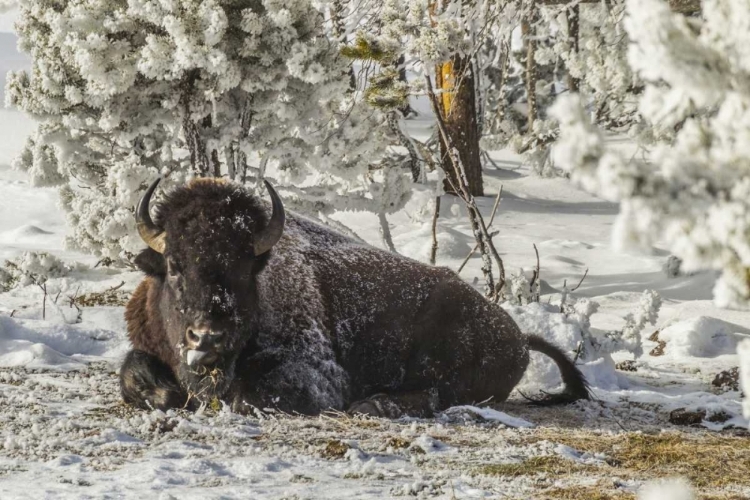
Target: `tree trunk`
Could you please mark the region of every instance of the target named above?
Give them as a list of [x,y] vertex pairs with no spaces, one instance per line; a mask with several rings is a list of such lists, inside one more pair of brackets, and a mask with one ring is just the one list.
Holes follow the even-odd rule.
[[[405,56],[402,54],[399,58],[396,63],[396,67],[399,75],[398,79],[405,84],[408,84],[407,74],[404,66],[405,62]],[[403,106],[399,108],[400,113],[405,117],[409,116],[416,113],[411,107],[407,99],[407,101]]]
[[[331,23],[333,36],[340,44],[346,44],[347,38],[345,21],[346,11],[345,0],[333,0],[330,5],[329,12]],[[349,91],[355,91],[357,87],[356,77],[354,71],[353,65],[350,64],[348,69],[349,81]]]
[[217,178],[221,177],[221,164],[218,151],[214,148],[211,152],[211,161],[213,169],[212,173],[213,177]]
[[188,149],[190,153],[190,161],[193,172],[201,177],[207,177],[209,173],[209,160],[196,123],[191,119],[190,115],[187,111],[183,117],[183,132]]
[[[436,67],[436,83],[441,92],[441,113],[450,141],[456,149],[466,172],[468,186],[471,196],[484,196],[479,141],[479,135],[476,116],[476,103],[475,86],[469,58],[457,55],[450,61]],[[446,174],[445,191],[455,193],[455,189],[458,185],[455,170],[451,162],[448,149],[441,136],[441,165]]]
[[403,118],[398,116],[396,111],[389,111],[386,115],[387,122],[391,130],[398,139],[401,145],[407,149],[410,158],[409,165],[412,176],[412,181],[425,183],[424,175],[423,160],[412,139],[401,129],[400,122]]
[[536,44],[537,43],[535,38],[536,32],[535,23],[537,19],[535,5],[532,1],[529,17],[522,22],[522,34],[526,47],[526,67],[525,74],[527,97],[527,133],[531,132],[538,113],[536,88],[537,78],[537,69],[535,60]]
[[[571,44],[572,52],[577,55],[579,51],[579,22],[580,6],[577,4],[566,10],[568,29],[568,37]],[[580,80],[568,73],[567,78],[567,83],[569,92],[578,92],[580,88]]]
[[[213,148],[210,152],[210,165],[207,166],[211,169],[207,171],[207,176],[209,172],[213,177],[217,178],[221,177],[221,164],[218,151]],[[206,115],[201,122],[201,128],[206,129],[211,129],[213,126],[213,119],[212,114]],[[202,143],[202,147],[204,151],[204,155],[207,154],[205,147],[205,143]]]
[[194,88],[194,83],[198,75],[197,71],[192,71],[182,83],[180,99],[180,103],[182,110],[182,129],[187,148],[190,154],[191,170],[197,175],[201,177],[208,177],[209,169],[209,161],[203,141],[197,124],[192,118],[190,106],[190,101]]
[[496,113],[497,117],[496,119],[498,124],[500,124],[506,119],[506,100],[507,102],[505,87],[510,70],[511,54],[511,50],[510,35],[506,41],[501,42],[501,48],[498,50],[502,50],[502,62],[500,66],[501,71],[499,80],[496,84],[497,102]]
[[390,252],[394,253],[398,253],[395,247],[392,237],[389,224],[385,213],[381,211],[378,214],[380,235],[384,245]]
[[237,159],[235,154],[235,150],[236,144],[232,143],[231,145],[225,147],[225,159],[227,166],[227,175],[230,180],[235,180],[237,173]]

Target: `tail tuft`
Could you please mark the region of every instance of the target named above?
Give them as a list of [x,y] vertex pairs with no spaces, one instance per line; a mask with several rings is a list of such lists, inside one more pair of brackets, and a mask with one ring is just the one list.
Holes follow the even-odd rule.
[[591,395],[588,384],[583,375],[571,360],[567,357],[563,351],[540,336],[531,334],[533,335],[528,335],[529,343],[529,349],[535,351],[539,352],[551,358],[557,365],[565,386],[563,392],[556,394],[547,394],[543,397],[536,399],[526,398],[531,400],[534,404],[545,405],[567,404],[582,399],[586,400],[591,399]]

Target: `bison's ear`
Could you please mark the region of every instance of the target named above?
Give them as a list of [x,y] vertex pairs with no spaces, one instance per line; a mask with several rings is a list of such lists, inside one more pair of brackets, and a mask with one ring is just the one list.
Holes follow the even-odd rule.
[[166,262],[164,256],[151,248],[147,248],[141,252],[134,260],[135,265],[142,271],[148,275],[153,276],[166,276]]

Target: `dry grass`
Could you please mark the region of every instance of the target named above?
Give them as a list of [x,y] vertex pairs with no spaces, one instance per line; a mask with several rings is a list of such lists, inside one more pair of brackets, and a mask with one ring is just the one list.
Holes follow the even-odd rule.
[[581,486],[569,488],[553,488],[542,492],[538,498],[553,500],[630,500],[637,498],[632,493],[614,493],[606,492],[607,486],[603,485],[595,485],[593,486]]
[[[549,477],[557,479],[554,488],[540,489],[533,498],[547,499],[630,500],[636,498],[633,494],[619,490],[609,478],[617,477],[640,481],[672,477],[686,477],[697,490],[699,499],[736,500],[747,497],[733,493],[750,487],[750,439],[705,432],[696,433],[674,432],[656,434],[630,433],[600,433],[572,430],[542,428],[524,436],[515,444],[530,444],[542,441],[550,441],[564,444],[582,452],[601,454],[606,461],[599,464],[577,462],[557,455],[535,456],[518,463],[489,464],[474,469],[473,473],[510,479],[522,477]],[[594,485],[575,485],[581,476],[600,481]]]
[[699,489],[723,488],[729,486],[739,486],[750,487],[750,439],[706,433],[689,434],[680,432],[663,433],[654,435],[635,433],[599,435],[589,433],[556,431],[534,435],[534,440],[547,439],[562,443],[581,451],[606,454],[611,468],[607,474],[630,475],[640,479],[679,476],[687,477]]
[[324,458],[331,459],[338,459],[343,458],[346,453],[350,448],[347,444],[339,440],[331,440],[327,442],[327,443],[321,454]]
[[399,436],[395,436],[388,439],[385,444],[385,448],[402,449],[407,448],[411,445],[410,441]]
[[101,292],[94,292],[80,295],[74,299],[75,304],[81,307],[112,306],[125,306],[130,298],[130,294],[124,291],[118,290],[108,290]]
[[638,472],[661,475],[678,475],[688,477],[696,487],[722,487],[730,485],[750,486],[750,439],[725,437],[705,434],[698,438],[691,437],[678,433],[656,435],[633,434],[627,435],[612,446],[611,452],[618,466]]
[[592,468],[591,466],[573,461],[556,455],[544,455],[531,457],[521,462],[493,464],[485,465],[479,468],[477,472],[485,475],[509,477],[515,477],[539,474],[552,474],[557,475],[578,473]]

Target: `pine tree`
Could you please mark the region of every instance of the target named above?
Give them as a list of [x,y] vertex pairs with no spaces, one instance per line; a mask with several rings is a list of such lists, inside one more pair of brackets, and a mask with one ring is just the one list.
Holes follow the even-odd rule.
[[[30,170],[37,183],[61,185],[62,202],[73,230],[68,245],[109,257],[127,257],[143,245],[135,235],[132,208],[147,184],[158,175],[166,177],[165,188],[193,176],[225,176],[245,182],[273,172],[277,184],[286,184],[311,207],[321,210],[347,196],[320,196],[321,189],[309,195],[293,187],[313,178],[341,193],[370,179],[369,168],[384,152],[383,128],[346,95],[349,83],[346,63],[323,31],[322,15],[306,0],[184,0],[179,2],[147,0],[100,0],[92,3],[67,0],[21,0],[18,27],[20,48],[32,56],[32,71],[9,74],[6,100],[43,123],[17,163],[19,167]],[[374,187],[364,187],[357,195],[368,196]],[[354,204],[360,207],[367,205],[362,199]]]
[[649,161],[642,161],[607,147],[599,130],[591,124],[577,97],[561,99],[554,112],[561,123],[561,140],[556,149],[562,164],[570,171],[573,179],[597,195],[621,202],[621,211],[615,234],[621,245],[650,246],[662,241],[682,262],[682,268],[687,272],[705,269],[722,271],[714,290],[715,301],[721,306],[748,307],[750,302],[750,158],[748,133],[750,120],[750,42],[750,34],[744,27],[750,25],[750,0],[706,0],[703,5],[704,19],[690,18],[671,12],[668,4],[660,0],[628,0],[627,30],[632,42],[629,59],[632,68],[644,82],[645,88],[639,104],[639,113],[661,139],[651,150]]

